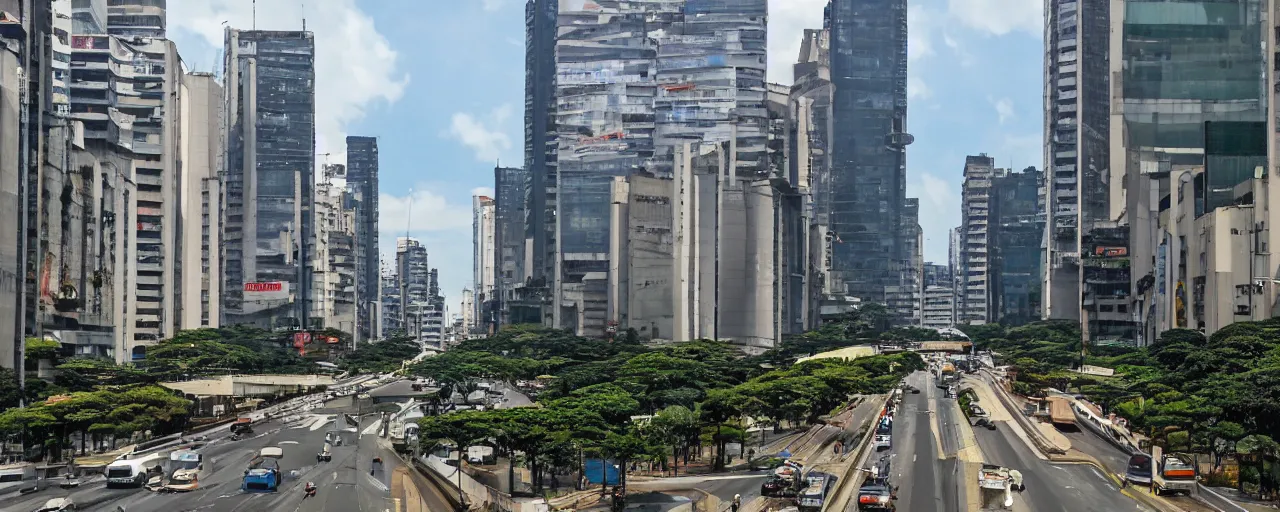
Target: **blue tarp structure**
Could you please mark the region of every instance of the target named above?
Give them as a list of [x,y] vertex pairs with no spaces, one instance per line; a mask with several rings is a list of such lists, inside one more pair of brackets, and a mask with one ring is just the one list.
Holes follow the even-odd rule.
[[[615,485],[619,485],[619,472],[615,461],[611,460],[602,461],[601,459],[586,459],[584,472],[589,484],[594,485],[600,485],[602,476],[606,479],[605,484],[610,486]],[[604,466],[603,476],[602,473],[602,462]]]

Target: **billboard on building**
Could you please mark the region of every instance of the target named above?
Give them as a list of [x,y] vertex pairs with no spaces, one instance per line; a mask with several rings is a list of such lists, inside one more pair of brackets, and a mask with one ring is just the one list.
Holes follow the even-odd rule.
[[307,332],[301,332],[293,334],[293,347],[301,349],[306,345],[310,343],[312,338],[311,334]]
[[289,283],[284,281],[269,281],[267,282],[248,282],[243,285],[244,300],[247,302],[257,302],[289,299]]

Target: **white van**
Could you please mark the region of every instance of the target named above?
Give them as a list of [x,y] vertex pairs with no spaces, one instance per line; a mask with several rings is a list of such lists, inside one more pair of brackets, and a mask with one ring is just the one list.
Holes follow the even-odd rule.
[[142,487],[148,479],[148,469],[161,463],[159,454],[137,459],[123,459],[113,462],[105,468],[104,472],[106,479],[106,487]]
[[0,494],[16,491],[24,494],[39,490],[45,483],[39,478],[35,464],[27,463],[20,463],[0,466]]

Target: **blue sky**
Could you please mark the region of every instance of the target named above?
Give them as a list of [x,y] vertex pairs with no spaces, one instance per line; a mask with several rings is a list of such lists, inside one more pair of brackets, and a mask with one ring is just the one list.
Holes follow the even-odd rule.
[[[381,156],[381,223],[384,258],[393,255],[393,240],[407,232],[427,244],[431,265],[440,269],[441,283],[452,311],[456,312],[461,289],[472,285],[471,194],[492,188],[494,163],[519,165],[523,162],[524,0],[262,0],[257,4],[257,29],[297,30],[304,16],[317,41],[317,151],[343,163],[343,138],[348,134],[378,136]],[[1042,3],[1034,0],[910,0],[910,99],[908,127],[917,139],[908,151],[908,194],[920,198],[928,261],[946,262],[947,232],[959,220],[959,185],[965,155],[984,152],[996,158],[999,165],[1017,168],[1041,164]],[[169,4],[169,31],[189,69],[209,71],[220,65],[223,22],[238,28],[253,28],[252,0],[185,0]],[[770,79],[790,84],[790,65],[797,55],[801,30],[820,27],[824,0],[770,0]]]

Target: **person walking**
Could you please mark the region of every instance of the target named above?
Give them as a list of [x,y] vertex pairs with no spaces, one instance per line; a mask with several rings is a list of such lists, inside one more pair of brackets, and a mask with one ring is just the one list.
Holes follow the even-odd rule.
[[731,512],[738,512],[741,506],[741,495],[736,493],[731,504]]

